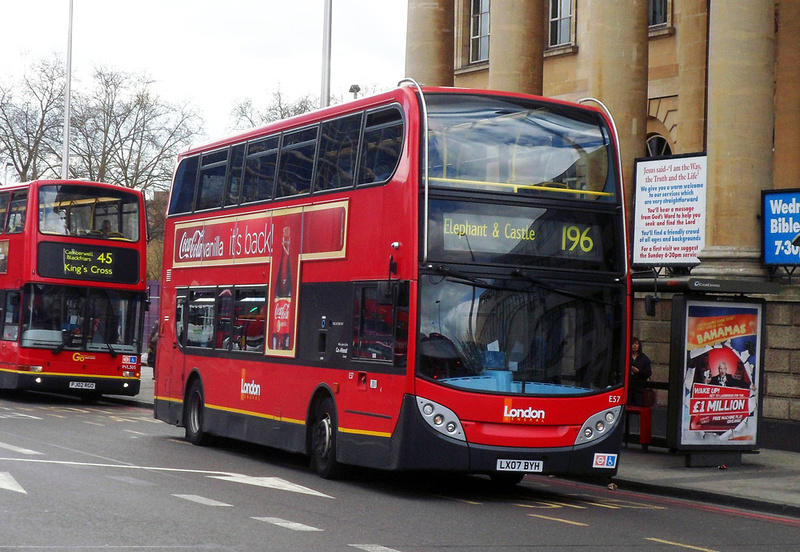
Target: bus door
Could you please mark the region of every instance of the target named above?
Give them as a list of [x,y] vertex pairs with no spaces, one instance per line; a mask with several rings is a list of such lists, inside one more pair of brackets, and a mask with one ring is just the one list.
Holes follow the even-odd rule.
[[188,290],[178,290],[176,300],[176,308],[174,320],[172,351],[169,355],[170,363],[166,371],[168,395],[172,397],[179,397],[183,395],[183,387],[185,382],[187,333]]

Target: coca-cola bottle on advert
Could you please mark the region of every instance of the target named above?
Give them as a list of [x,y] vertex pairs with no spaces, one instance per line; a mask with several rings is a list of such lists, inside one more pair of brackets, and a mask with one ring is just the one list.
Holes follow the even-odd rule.
[[288,350],[290,343],[290,318],[292,298],[292,284],[290,256],[290,227],[284,227],[278,272],[277,276],[273,306],[272,335],[272,350]]

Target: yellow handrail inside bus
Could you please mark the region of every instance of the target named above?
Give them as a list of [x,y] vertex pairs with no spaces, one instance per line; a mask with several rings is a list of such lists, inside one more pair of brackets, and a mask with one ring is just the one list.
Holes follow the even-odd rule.
[[447,182],[456,184],[477,185],[485,185],[512,188],[515,194],[521,189],[550,191],[562,193],[583,195],[602,196],[609,197],[614,193],[598,191],[580,190],[566,188],[563,184],[556,182],[546,182],[534,185],[530,184],[493,182],[489,181],[478,181],[463,179],[446,178],[436,177],[430,177],[429,180],[435,182]]

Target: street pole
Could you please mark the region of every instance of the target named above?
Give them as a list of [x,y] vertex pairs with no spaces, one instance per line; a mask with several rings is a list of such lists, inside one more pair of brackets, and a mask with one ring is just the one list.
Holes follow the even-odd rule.
[[322,80],[320,104],[321,109],[329,105],[330,93],[330,75],[331,51],[332,0],[325,0],[324,13],[323,43],[322,66]]
[[67,47],[66,74],[65,97],[64,127],[63,132],[62,158],[61,179],[68,179],[69,151],[70,123],[71,78],[72,44],[73,0],[69,0],[68,46]]

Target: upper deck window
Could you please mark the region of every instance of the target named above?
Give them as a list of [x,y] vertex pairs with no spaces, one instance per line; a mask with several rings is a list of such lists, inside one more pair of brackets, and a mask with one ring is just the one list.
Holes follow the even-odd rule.
[[39,188],[39,231],[45,234],[56,235],[64,235],[135,241],[139,240],[140,206],[138,195],[126,191],[75,184],[45,185]]
[[248,147],[243,184],[242,199],[243,203],[267,200],[272,198],[278,155],[278,136],[274,136],[248,143]]
[[557,104],[507,98],[453,94],[431,94],[427,97],[429,114],[429,174],[431,186],[534,196],[547,196],[559,199],[617,201],[616,183],[609,133],[602,119],[596,112]]
[[6,228],[6,233],[19,233],[23,232],[26,218],[28,193],[27,190],[19,190],[12,193]]
[[318,126],[284,134],[280,157],[280,161],[276,192],[276,197],[284,197],[297,195],[310,192],[317,141]]
[[320,150],[314,190],[319,191],[347,187],[351,187],[354,182],[355,168],[362,117],[361,113],[352,115],[323,123]]
[[388,181],[396,169],[402,152],[403,138],[403,117],[399,109],[392,107],[373,112],[368,114],[362,144],[358,182],[360,184],[368,184]]

